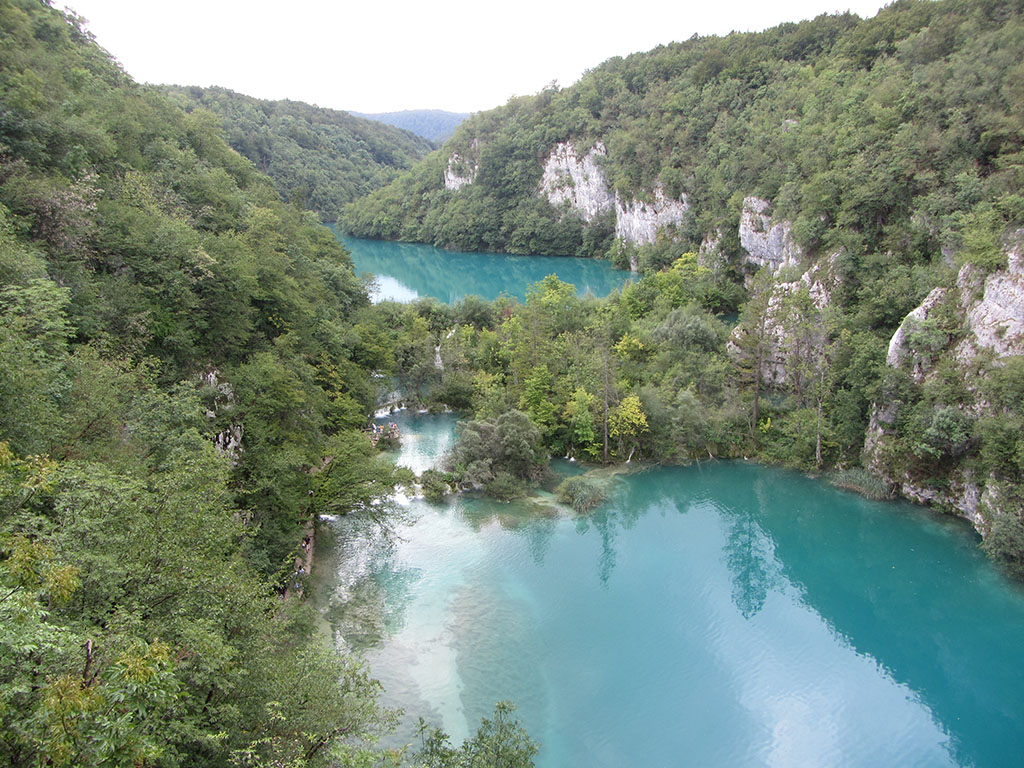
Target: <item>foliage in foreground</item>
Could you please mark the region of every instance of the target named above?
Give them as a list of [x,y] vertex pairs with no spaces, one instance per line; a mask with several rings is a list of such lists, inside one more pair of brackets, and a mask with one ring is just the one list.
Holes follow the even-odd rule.
[[342,656],[321,637],[309,605],[280,596],[306,526],[322,512],[377,516],[398,475],[360,432],[377,394],[368,368],[352,358],[353,317],[369,305],[346,254],[314,216],[282,203],[267,178],[225,143],[209,114],[184,114],[154,89],[137,86],[92,40],[79,21],[34,0],[10,0],[0,10],[0,346],[0,764],[16,766],[273,766],[370,765],[391,758],[373,745],[394,718],[376,704],[379,687],[354,658]]
[[492,718],[483,718],[476,734],[467,740],[457,749],[450,745],[447,734],[438,729],[429,727],[420,719],[421,750],[417,758],[417,768],[530,768],[538,748],[520,724],[513,718],[514,706],[507,702],[498,702]]

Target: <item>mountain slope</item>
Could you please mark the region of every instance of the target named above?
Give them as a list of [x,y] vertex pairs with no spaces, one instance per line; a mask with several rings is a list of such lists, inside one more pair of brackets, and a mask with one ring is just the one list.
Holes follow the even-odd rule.
[[187,112],[200,107],[218,115],[229,144],[274,180],[275,187],[284,199],[319,213],[324,221],[334,221],[345,204],[382,186],[433,149],[430,142],[407,131],[340,111],[321,108],[299,102],[261,100],[224,89],[168,86],[162,89]]
[[442,142],[450,138],[459,124],[469,117],[469,113],[456,113],[439,110],[404,110],[402,111],[370,114],[353,112],[351,114],[377,121],[409,131],[436,143]]
[[[280,598],[305,528],[320,502],[355,511],[391,487],[391,472],[359,432],[375,399],[369,372],[350,360],[352,318],[368,304],[345,251],[313,215],[282,203],[269,180],[223,141],[217,120],[207,112],[183,113],[158,90],[134,84],[74,19],[36,0],[0,1],[0,470],[0,765],[324,765],[336,749],[352,755],[388,718],[376,708],[376,688],[354,659],[342,657],[320,637],[307,604]],[[345,455],[344,478],[338,478],[326,456]],[[343,729],[346,745],[333,744]]]
[[[427,242],[460,249],[607,256],[662,281],[698,263],[716,279],[744,285],[746,296],[728,346],[745,405],[750,450],[764,459],[809,469],[867,467],[883,480],[883,487],[971,518],[995,555],[1024,572],[1024,489],[1020,482],[1024,443],[1019,438],[1024,342],[1020,329],[1020,233],[1024,218],[1024,4],[1017,0],[900,0],[866,21],[844,13],[760,32],[689,40],[602,64],[566,90],[550,89],[469,118],[447,144],[390,185],[347,207],[341,225],[353,235]],[[622,298],[645,297],[630,313],[640,318],[668,302],[641,283]]]
[[[898,250],[912,258],[957,246],[970,211],[1012,194],[1019,175],[1020,112],[1020,2],[912,2],[898,2],[866,21],[851,15],[827,16],[758,33],[689,40],[602,64],[573,86],[511,101],[505,107],[472,116],[441,151],[384,189],[350,207],[342,219],[346,230],[355,235],[420,241],[466,249],[601,255],[611,246],[610,232],[633,244],[651,241],[658,223],[671,223],[674,235],[695,248],[707,238],[737,230],[744,197],[755,195],[772,203],[774,214],[793,222],[793,236],[804,249],[823,252],[842,244],[852,252]],[[579,186],[586,157],[601,171],[599,198],[591,208],[566,192]],[[738,242],[727,239],[722,244],[734,258],[742,255]],[[667,206],[676,212],[659,221],[656,214]]]

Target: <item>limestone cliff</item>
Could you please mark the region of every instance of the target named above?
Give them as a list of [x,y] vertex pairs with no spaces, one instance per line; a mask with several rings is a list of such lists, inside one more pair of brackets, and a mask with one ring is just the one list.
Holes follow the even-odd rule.
[[460,154],[456,152],[451,155],[444,173],[444,185],[447,190],[452,191],[457,191],[467,184],[471,184],[475,179],[478,168],[475,163],[471,163],[462,158]]
[[[919,306],[909,313],[892,337],[886,363],[911,379],[919,387],[926,387],[939,377],[940,361],[955,366],[967,394],[966,399],[940,403],[936,408],[954,414],[970,425],[987,416],[999,416],[999,412],[981,393],[982,382],[1011,356],[1024,355],[1024,263],[1021,233],[1017,233],[1013,243],[1006,248],[1006,266],[987,275],[971,264],[963,265],[953,286],[935,288]],[[995,475],[979,475],[976,463],[970,461],[969,446],[961,454],[945,458],[945,473],[929,475],[916,472],[912,462],[900,461],[899,454],[907,455],[913,448],[900,444],[898,423],[911,406],[902,399],[895,397],[874,404],[865,440],[864,463],[907,498],[957,513],[969,519],[984,536],[995,517],[1012,510]]]
[[678,199],[667,198],[663,187],[659,185],[653,191],[649,200],[625,200],[617,195],[615,199],[616,221],[616,236],[623,241],[638,245],[653,244],[659,231],[682,224],[689,207],[685,194]]
[[567,203],[586,222],[591,222],[600,215],[615,208],[615,198],[609,189],[599,161],[607,155],[603,143],[599,142],[580,158],[574,145],[566,141],[556,145],[546,160],[541,183],[541,190],[551,204],[557,207]]
[[[764,314],[764,324],[758,331],[763,334],[764,353],[765,357],[761,370],[762,384],[770,389],[783,387],[793,383],[788,371],[794,352],[794,340],[792,330],[803,318],[794,315],[791,299],[800,291],[806,290],[812,312],[819,313],[827,308],[838,285],[835,269],[835,264],[838,254],[833,255],[813,265],[798,275],[793,275],[797,270],[791,270],[788,275],[779,271],[763,290],[768,291]],[[729,350],[734,355],[740,355],[739,337],[753,330],[737,324],[729,343]]]
[[545,162],[540,191],[555,207],[566,205],[586,222],[591,222],[600,215],[615,210],[615,236],[626,243],[641,245],[654,243],[659,232],[681,224],[689,208],[685,195],[675,199],[668,197],[660,184],[642,199],[625,198],[611,190],[601,167],[601,160],[607,155],[604,143],[598,142],[582,156],[571,142],[562,142],[553,147]]
[[803,257],[802,251],[793,238],[790,223],[783,220],[774,220],[770,213],[771,205],[769,201],[753,196],[748,196],[744,200],[739,227],[739,240],[747,254],[743,260],[749,264],[759,267],[769,266],[774,273],[785,267],[798,264]]

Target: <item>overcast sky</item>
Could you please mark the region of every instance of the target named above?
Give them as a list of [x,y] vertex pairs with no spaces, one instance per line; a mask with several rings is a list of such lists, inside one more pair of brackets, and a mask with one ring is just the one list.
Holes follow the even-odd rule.
[[88,27],[98,40],[140,82],[224,87],[264,99],[288,98],[332,108],[366,112],[432,108],[459,112],[483,110],[504,104],[511,96],[535,93],[554,80],[566,87],[607,59],[698,35],[759,30],[785,22],[848,9],[863,17],[873,16],[883,4],[877,0],[711,0],[695,3],[682,0],[615,0],[515,0],[506,3],[483,0],[360,0],[294,0],[290,2],[255,0],[76,0],[68,6],[89,21]]

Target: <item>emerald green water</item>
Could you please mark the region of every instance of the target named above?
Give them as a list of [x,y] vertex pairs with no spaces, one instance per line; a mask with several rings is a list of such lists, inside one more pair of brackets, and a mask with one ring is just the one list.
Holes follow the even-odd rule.
[[[439,507],[410,499],[396,540],[371,539],[336,522],[324,558],[329,574],[321,592],[339,643],[364,649],[373,672],[386,687],[385,702],[425,716],[461,740],[501,698],[516,701],[518,716],[542,747],[536,763],[543,768],[658,766],[1018,766],[1024,753],[1024,594],[990,567],[968,526],[908,504],[871,502],[800,475],[741,462],[708,462],[687,468],[652,468],[610,478],[610,500],[588,519],[576,519],[551,507],[497,504],[463,496]],[[452,417],[395,414],[407,437],[398,461],[420,471],[451,442]],[[408,723],[398,740],[414,740]]]
[[339,235],[339,240],[351,253],[357,274],[370,273],[377,278],[371,296],[375,301],[388,300],[407,302],[423,297],[433,297],[445,303],[454,303],[470,294],[492,300],[504,294],[523,299],[528,286],[552,274],[575,286],[581,296],[589,292],[600,298],[607,295],[630,279],[630,272],[612,269],[610,262],[592,259],[544,256],[520,256],[450,251],[426,245],[368,240]]

